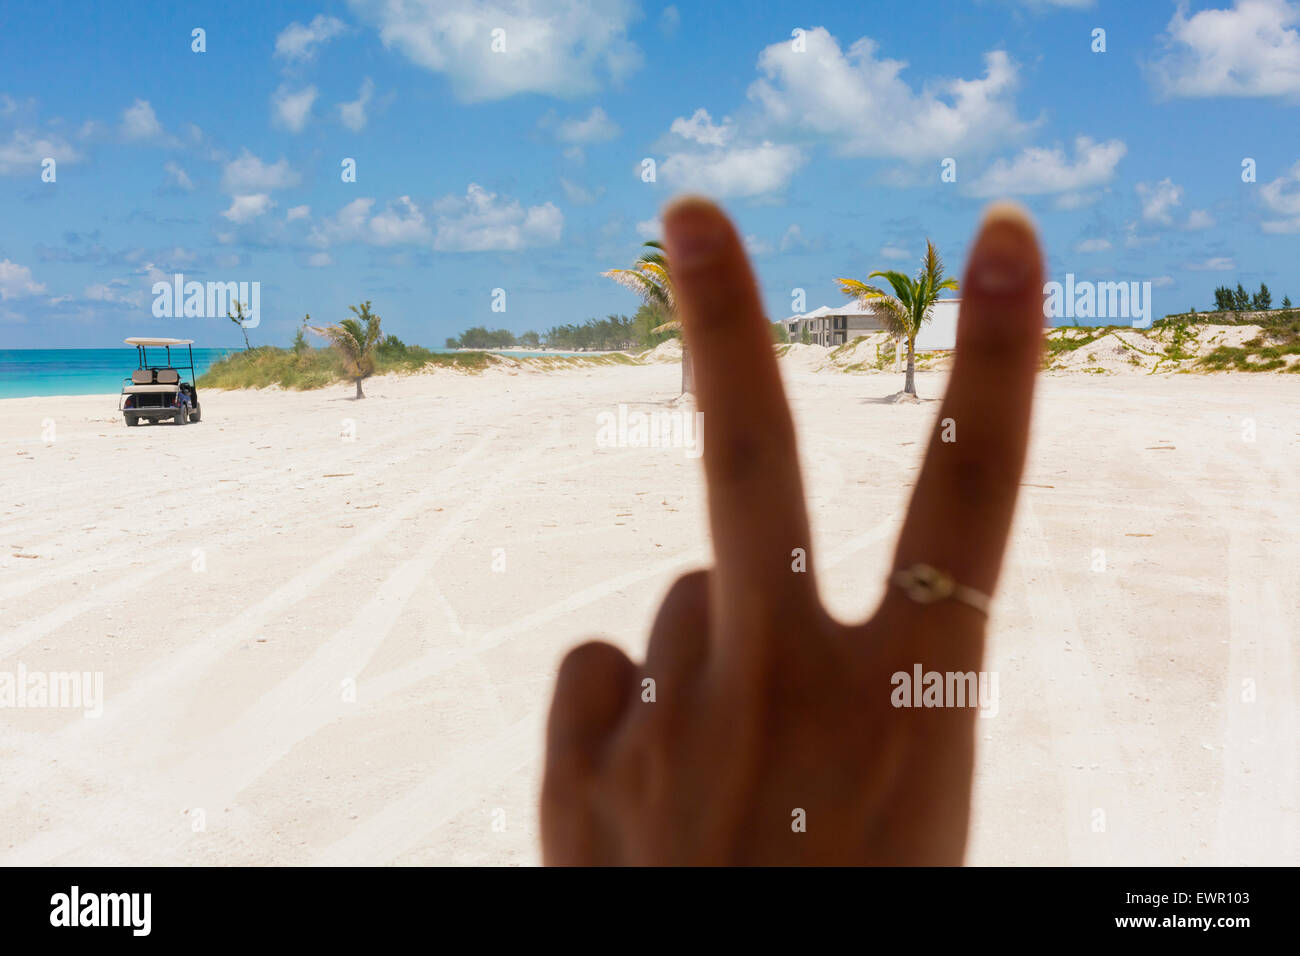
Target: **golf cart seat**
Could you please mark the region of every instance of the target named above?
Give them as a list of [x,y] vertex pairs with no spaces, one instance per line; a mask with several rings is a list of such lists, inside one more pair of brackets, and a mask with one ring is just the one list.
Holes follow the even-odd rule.
[[131,376],[131,381],[133,385],[149,385],[154,383],[154,373],[152,369],[136,369]]
[[173,385],[178,384],[180,379],[177,371],[172,368],[163,368],[155,370],[155,380],[158,384]]
[[175,394],[178,390],[176,385],[154,384],[134,385],[124,386],[122,394],[126,395],[137,394]]

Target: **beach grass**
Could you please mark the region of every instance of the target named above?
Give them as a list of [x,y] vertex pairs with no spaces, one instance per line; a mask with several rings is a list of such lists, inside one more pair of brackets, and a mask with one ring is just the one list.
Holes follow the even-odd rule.
[[[197,384],[203,388],[229,389],[278,387],[295,390],[310,390],[350,381],[338,352],[332,348],[287,349],[266,346],[228,354],[200,377]],[[485,351],[434,352],[419,346],[402,345],[398,347],[379,347],[375,352],[375,374],[416,373],[438,369],[449,369],[469,373],[479,373],[497,363],[518,363],[541,371],[598,366],[641,365],[637,359],[625,353],[610,353],[568,356],[545,355],[504,358]]]
[[[228,389],[278,387],[297,390],[316,389],[349,380],[339,354],[333,348],[310,348],[295,350],[265,346],[245,351],[232,353],[213,365],[198,381],[198,387]],[[420,371],[430,367],[450,368],[468,372],[480,372],[490,364],[489,353],[478,351],[439,353],[416,346],[407,346],[401,352],[378,350],[375,357],[376,374]]]

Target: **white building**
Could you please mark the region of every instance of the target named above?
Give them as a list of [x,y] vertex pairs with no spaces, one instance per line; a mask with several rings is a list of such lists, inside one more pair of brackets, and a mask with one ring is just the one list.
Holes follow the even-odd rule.
[[[885,331],[883,320],[853,300],[837,308],[823,306],[807,313],[791,316],[783,321],[792,342],[800,342],[806,328],[811,343],[831,347],[838,346],[873,332]],[[960,299],[941,299],[934,304],[930,320],[923,324],[916,341],[917,352],[955,349],[957,319]]]

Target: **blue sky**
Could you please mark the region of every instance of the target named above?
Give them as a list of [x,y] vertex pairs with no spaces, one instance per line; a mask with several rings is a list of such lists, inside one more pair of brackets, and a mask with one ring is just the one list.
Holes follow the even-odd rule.
[[[599,274],[632,261],[667,197],[686,189],[719,196],[748,236],[771,318],[790,315],[794,289],[805,289],[808,308],[842,302],[832,280],[881,268],[914,269],[928,235],[957,272],[983,204],[1006,194],[1029,205],[1042,227],[1053,278],[1152,282],[1155,314],[1210,306],[1215,285],[1240,282],[1300,298],[1300,0],[1220,0],[1217,5],[1097,0],[981,0],[958,3],[638,3],[631,0],[553,0],[127,4],[6,4],[0,22],[0,348],[116,346],[126,334],[187,334],[206,347],[243,344],[238,330],[223,318],[155,319],[152,283],[182,271],[187,279],[261,282],[261,320],[253,343],[287,344],[305,312],[321,323],[345,317],[348,304],[371,299],[388,332],[430,346],[472,324],[523,330],[636,310],[634,297]],[[357,182],[340,181],[346,157],[357,160]],[[491,311],[495,288],[506,289],[506,312]],[[1106,52],[1092,52],[1094,28],[1105,29]],[[194,28],[205,30],[206,52],[192,52]],[[44,159],[55,159],[55,182],[41,180]],[[955,161],[956,182],[941,180],[944,159]],[[1242,182],[1245,158],[1255,161],[1256,182]],[[643,159],[655,160],[655,182],[643,181]]]

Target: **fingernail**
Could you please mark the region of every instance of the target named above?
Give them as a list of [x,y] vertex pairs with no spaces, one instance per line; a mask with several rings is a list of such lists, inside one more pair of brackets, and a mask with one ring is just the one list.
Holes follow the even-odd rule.
[[1037,256],[1035,232],[1032,221],[1022,207],[1012,203],[1000,202],[989,207],[985,214],[969,267],[969,281],[989,294],[1006,295],[1021,291],[1031,282]]
[[727,234],[727,224],[724,216],[714,203],[698,197],[685,197],[672,202],[663,213],[665,237],[673,270],[678,271],[693,268],[714,259],[722,247]]

